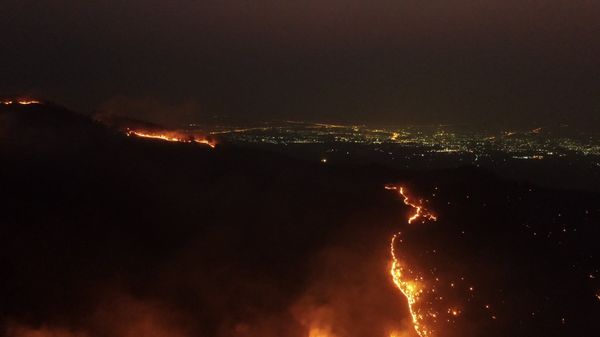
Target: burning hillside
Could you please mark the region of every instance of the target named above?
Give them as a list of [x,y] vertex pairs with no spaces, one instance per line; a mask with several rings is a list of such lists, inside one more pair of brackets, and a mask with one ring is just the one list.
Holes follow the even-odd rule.
[[[0,334],[11,337],[135,337],[139,336],[216,337],[349,337],[582,336],[599,334],[594,322],[600,311],[598,266],[596,262],[600,196],[574,191],[542,190],[530,185],[510,184],[476,168],[419,172],[397,171],[374,166],[325,165],[238,147],[211,150],[195,146],[165,146],[163,142],[202,143],[202,135],[170,132],[156,126],[130,124],[114,127],[50,104],[4,104],[0,106],[0,177],[10,177],[2,182],[0,253]],[[134,136],[158,141],[133,141]],[[391,181],[402,181],[402,185],[382,185]]]
[[206,135],[202,133],[188,130],[180,130],[164,128],[156,124],[147,122],[125,117],[117,116],[109,114],[100,114],[94,117],[97,120],[111,128],[118,130],[129,136],[152,139],[170,142],[204,144],[214,149],[217,143],[214,137]]
[[214,140],[206,138],[198,134],[177,131],[159,130],[128,129],[126,131],[127,136],[134,136],[143,138],[156,139],[171,142],[191,143],[204,144],[214,148],[218,144]]

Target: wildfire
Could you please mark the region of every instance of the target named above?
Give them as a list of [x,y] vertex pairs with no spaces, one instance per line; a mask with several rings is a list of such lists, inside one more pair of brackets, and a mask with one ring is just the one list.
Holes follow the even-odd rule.
[[420,199],[418,204],[412,202],[406,193],[404,187],[400,186],[400,187],[388,185],[384,187],[389,190],[398,190],[400,195],[403,197],[403,201],[406,205],[411,207],[414,211],[413,215],[409,217],[408,222],[410,225],[416,220],[423,217],[423,220],[430,220],[435,221],[437,220],[436,216],[431,213],[422,206],[423,201]]
[[23,99],[21,100],[9,100],[1,101],[1,104],[6,105],[10,105],[15,104],[22,105],[41,104],[41,101],[35,100]]
[[329,329],[316,328],[312,328],[309,330],[308,337],[335,337],[329,330]]
[[405,273],[405,269],[399,261],[395,252],[395,247],[396,239],[401,234],[395,234],[392,238],[390,246],[390,250],[392,258],[392,266],[390,271],[393,281],[396,286],[404,295],[407,298],[409,310],[415,331],[422,337],[429,336],[429,330],[424,327],[421,322],[422,315],[417,312],[415,305],[423,291],[424,286],[420,284],[417,280],[406,280]]
[[[407,299],[409,310],[414,328],[417,333],[420,337],[432,336],[432,331],[424,325],[424,319],[425,315],[419,311],[416,307],[420,297],[424,292],[426,287],[423,283],[420,278],[410,278],[408,274],[413,274],[413,272],[407,269],[400,261],[397,256],[395,248],[397,239],[402,233],[398,233],[392,237],[390,245],[390,251],[392,259],[392,265],[390,271],[391,276],[394,283],[397,287]],[[420,218],[424,220],[430,220],[435,221],[438,219],[422,205],[422,200],[417,204],[409,199],[405,191],[404,187],[400,187],[388,185],[384,187],[389,190],[398,190],[405,204],[413,208],[414,212],[407,220],[409,224]]]
[[216,145],[216,142],[205,138],[197,138],[191,135],[187,135],[175,132],[162,132],[140,131],[128,129],[126,132],[127,136],[135,136],[145,138],[157,139],[171,142],[194,143],[204,144],[209,146],[213,149]]

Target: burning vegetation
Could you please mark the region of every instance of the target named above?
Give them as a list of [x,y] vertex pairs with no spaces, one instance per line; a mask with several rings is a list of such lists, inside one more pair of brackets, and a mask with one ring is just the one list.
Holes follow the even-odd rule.
[[6,99],[1,101],[0,103],[3,105],[28,105],[37,104],[41,104],[43,103],[39,100],[31,99],[26,99],[23,98],[19,99]]
[[[7,106],[0,110],[1,145],[10,152],[0,170],[5,179],[0,223],[4,229],[0,241],[0,270],[7,275],[0,284],[2,303],[0,334],[10,337],[191,337],[353,337],[560,336],[599,335],[593,323],[600,309],[598,268],[591,262],[563,256],[565,251],[589,247],[586,258],[597,251],[598,198],[583,194],[546,191],[520,186],[505,187],[504,182],[474,170],[423,173],[391,172],[374,167],[350,168],[305,162],[258,151],[199,151],[197,146],[162,146],[161,142],[212,144],[204,136],[133,123],[110,129],[86,117],[45,104],[28,107]],[[423,187],[419,192],[395,184],[381,188],[383,182],[400,180]],[[158,141],[131,141],[134,136]],[[585,271],[585,283],[575,276]],[[61,151],[75,143],[73,150]]]
[[213,148],[218,144],[214,137],[192,130],[169,129],[157,124],[112,114],[100,113],[94,116],[95,120],[111,128],[119,131],[130,137],[135,137],[158,140],[167,142],[203,144]]
[[[415,331],[422,337],[426,337],[431,336],[433,332],[426,322],[428,318],[436,318],[438,313],[433,310],[424,310],[420,301],[422,295],[427,287],[422,276],[418,276],[412,269],[401,262],[395,248],[398,242],[403,243],[400,238],[401,232],[392,237],[390,247],[390,254],[392,258],[392,265],[390,271],[393,281],[396,286],[406,298],[408,302],[409,310]],[[418,203],[411,200],[408,196],[403,186],[396,186],[386,185],[385,188],[389,190],[397,190],[402,198],[405,205],[410,206],[413,212],[407,219],[407,223],[410,224],[420,219],[423,221],[436,221],[437,217],[428,211],[423,205],[422,199]]]
[[170,142],[191,143],[205,144],[213,148],[215,147],[217,143],[214,139],[209,139],[202,136],[189,133],[173,131],[163,131],[155,130],[157,131],[147,130],[134,130],[128,128],[126,131],[127,136],[132,136],[144,138],[156,139]]

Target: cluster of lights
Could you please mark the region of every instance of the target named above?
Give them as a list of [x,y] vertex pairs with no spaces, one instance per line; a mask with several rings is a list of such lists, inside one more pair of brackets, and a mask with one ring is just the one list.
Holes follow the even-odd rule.
[[[442,126],[433,126],[434,132],[424,129],[410,127],[402,128],[380,128],[376,129],[363,126],[297,122],[285,121],[285,124],[276,124],[250,128],[239,128],[219,127],[210,134],[223,134],[236,142],[265,143],[285,145],[292,144],[319,144],[331,142],[353,144],[394,144],[401,151],[388,154],[394,159],[400,155],[408,156],[447,155],[464,155],[475,156],[474,161],[488,157],[498,152],[508,155],[510,159],[527,160],[543,160],[564,157],[571,154],[600,155],[600,139],[595,136],[586,139],[554,136],[550,133],[543,132],[543,128],[520,131],[505,131],[499,134],[444,131]],[[409,148],[415,148],[414,153],[403,154]]]

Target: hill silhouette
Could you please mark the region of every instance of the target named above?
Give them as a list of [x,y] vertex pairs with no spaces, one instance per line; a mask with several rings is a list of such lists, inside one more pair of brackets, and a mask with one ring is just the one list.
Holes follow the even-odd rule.
[[[389,237],[401,230],[407,241],[402,258],[426,274],[444,279],[448,300],[459,303],[462,316],[435,324],[446,329],[439,336],[594,336],[600,332],[593,323],[600,312],[597,245],[600,195],[594,193],[546,189],[502,179],[487,171],[471,167],[431,171],[401,171],[379,166],[336,166],[310,162],[230,144],[220,144],[214,149],[200,145],[131,137],[87,117],[52,104],[21,106],[0,106],[0,175],[2,179],[0,254],[0,318],[5,334],[13,337],[54,336],[310,336],[311,331],[338,337],[387,336],[392,329],[414,337],[406,301],[389,279]],[[438,222],[407,226],[404,221],[411,211],[396,194],[382,188],[386,183],[400,183],[438,215]]]

